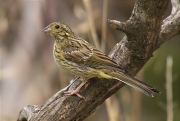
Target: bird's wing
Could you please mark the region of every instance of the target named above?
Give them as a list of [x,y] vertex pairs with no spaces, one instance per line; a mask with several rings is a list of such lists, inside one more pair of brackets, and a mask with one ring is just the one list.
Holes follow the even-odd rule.
[[104,69],[108,68],[112,70],[122,71],[120,67],[119,67],[117,63],[112,60],[106,55],[104,54],[100,51],[96,49],[90,44],[84,40],[80,39],[81,38],[77,38],[75,39],[72,38],[68,39],[73,41],[66,41],[66,43],[63,50],[64,52],[64,58],[70,61],[72,61],[79,64],[83,64],[85,66],[97,69]]
[[63,53],[64,58],[70,61],[72,61],[76,63],[82,64],[83,63],[90,57],[93,55],[93,49],[92,45],[91,45],[87,42],[84,40],[77,38],[73,39],[75,38],[69,38],[69,40],[67,40],[67,41],[63,43],[63,49],[62,47]]
[[90,58],[89,57],[85,63],[85,65],[89,66],[90,67],[96,68],[97,69],[101,69],[99,70],[103,69],[107,69],[107,68],[111,70],[122,71],[122,67],[121,69],[120,66],[110,58],[106,55],[100,51],[94,48],[93,50],[93,54]]

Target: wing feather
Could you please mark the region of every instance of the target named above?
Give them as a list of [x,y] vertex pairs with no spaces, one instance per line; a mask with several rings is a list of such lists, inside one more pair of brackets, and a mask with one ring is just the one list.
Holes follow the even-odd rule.
[[[84,40],[82,42],[82,38],[81,40],[77,38],[78,39],[69,38],[69,39],[67,42],[66,40],[63,47],[65,48],[62,48],[63,52],[64,58],[70,61],[71,61],[81,64],[79,63],[85,62],[91,55],[92,57],[93,52],[93,50],[92,52],[93,48],[92,45],[91,45]],[[74,41],[71,41],[72,40]]]
[[106,55],[104,54],[100,51],[96,49],[90,44],[84,40],[83,40],[79,38],[75,38],[75,39],[72,38],[68,39],[73,41],[66,41],[63,51],[64,51],[64,58],[70,61],[72,61],[76,63],[83,64],[85,66],[90,67],[92,68],[101,70],[102,69],[106,69],[108,68],[115,71],[122,71],[122,70],[117,63],[112,60]]
[[113,70],[116,71],[122,71],[122,68],[119,67],[119,65],[106,55],[100,51],[94,48],[93,51],[93,55],[84,63],[87,65],[94,68],[102,70],[100,69],[106,69],[108,68],[113,71]]

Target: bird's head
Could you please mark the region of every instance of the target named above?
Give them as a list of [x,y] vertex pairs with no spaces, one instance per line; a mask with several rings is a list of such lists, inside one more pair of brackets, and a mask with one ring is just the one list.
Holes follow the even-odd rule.
[[54,22],[48,25],[48,26],[43,29],[43,32],[50,34],[55,40],[56,41],[62,41],[66,38],[71,36],[74,35],[74,34],[70,28],[69,26],[64,23],[60,22]]

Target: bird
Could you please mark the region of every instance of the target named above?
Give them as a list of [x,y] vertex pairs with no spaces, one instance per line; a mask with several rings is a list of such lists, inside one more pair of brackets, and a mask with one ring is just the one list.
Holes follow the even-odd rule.
[[62,22],[53,22],[44,28],[43,31],[44,32],[48,34],[53,38],[54,42],[53,54],[55,62],[66,71],[74,75],[83,79],[82,83],[74,90],[64,92],[65,95],[74,95],[74,94],[81,98],[85,98],[83,96],[79,94],[79,92],[82,86],[90,79],[95,77],[109,79],[115,79],[120,81],[138,90],[148,96],[153,97],[154,92],[155,93],[160,93],[160,91],[159,91],[153,87],[125,73],[119,65],[109,57],[96,48],[85,40],[75,35],[71,28],[66,24]]

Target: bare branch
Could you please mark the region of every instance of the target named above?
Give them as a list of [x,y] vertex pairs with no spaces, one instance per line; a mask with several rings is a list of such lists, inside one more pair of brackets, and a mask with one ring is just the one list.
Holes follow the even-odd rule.
[[[120,42],[114,47],[109,55],[113,60],[117,62],[124,71],[133,76],[142,68],[144,64],[148,61],[156,47],[160,37],[159,32],[163,29],[162,25],[163,17],[168,6],[169,0],[163,0],[159,1],[151,0],[137,0],[134,7],[132,14],[130,18],[127,22],[123,23],[116,21],[110,19],[110,24],[115,25],[115,30],[116,28],[125,32],[126,34]],[[25,119],[29,121],[72,121],[77,121],[81,120],[81,121],[87,117],[96,110],[96,108],[106,100],[110,96],[125,85],[117,80],[110,80],[94,78],[88,81],[83,87],[80,92],[86,99],[81,99],[75,96],[63,96],[63,89],[57,93],[42,105],[38,108],[37,112],[30,112],[24,110],[28,114]],[[72,83],[68,89],[69,90],[76,88],[81,82],[81,79],[79,79]],[[17,121],[23,121],[20,114],[21,119]],[[172,31],[174,29],[169,29]]]
[[111,27],[114,29],[116,29],[122,31],[127,34],[130,34],[129,30],[127,28],[127,24],[125,22],[121,22],[116,20],[112,20],[108,19],[109,25]]
[[96,48],[100,49],[100,46],[97,35],[94,22],[93,19],[93,15],[91,1],[89,0],[83,0],[83,2],[85,6],[87,14],[87,16],[89,24],[91,31],[92,36],[94,44]]
[[32,106],[28,105],[26,106],[21,110],[19,114],[18,119],[17,121],[25,121],[29,119],[29,118],[33,116],[33,114],[38,112],[39,110],[40,112],[41,106],[35,105],[37,106]]
[[173,96],[172,93],[173,95],[172,88],[172,67],[173,61],[171,56],[169,57],[168,55],[167,59],[166,70],[166,87],[167,101],[167,121],[173,121]]
[[[107,113],[110,121],[118,121],[116,120],[120,121],[120,117],[121,117],[119,113],[120,112],[119,108],[119,104],[117,98],[116,99],[115,95],[113,95],[105,101]],[[107,18],[108,4],[108,0],[104,0],[103,3],[103,13],[102,26],[102,30],[101,45],[101,51],[104,52],[105,52],[106,41],[106,37],[107,25],[106,26],[107,22]]]
[[107,17],[108,5],[108,0],[104,0],[103,5],[103,13],[102,26],[102,31],[101,44],[101,51],[104,52],[105,52],[106,38],[107,24],[106,26],[107,21]]
[[159,35],[158,42],[156,46],[157,49],[163,42],[164,42],[177,35],[180,34],[180,4],[179,0],[171,0],[172,4],[172,10],[171,15],[166,18],[163,22],[161,28],[160,34]]
[[175,14],[180,8],[180,1],[178,0],[171,0],[172,7],[172,11],[171,14]]

